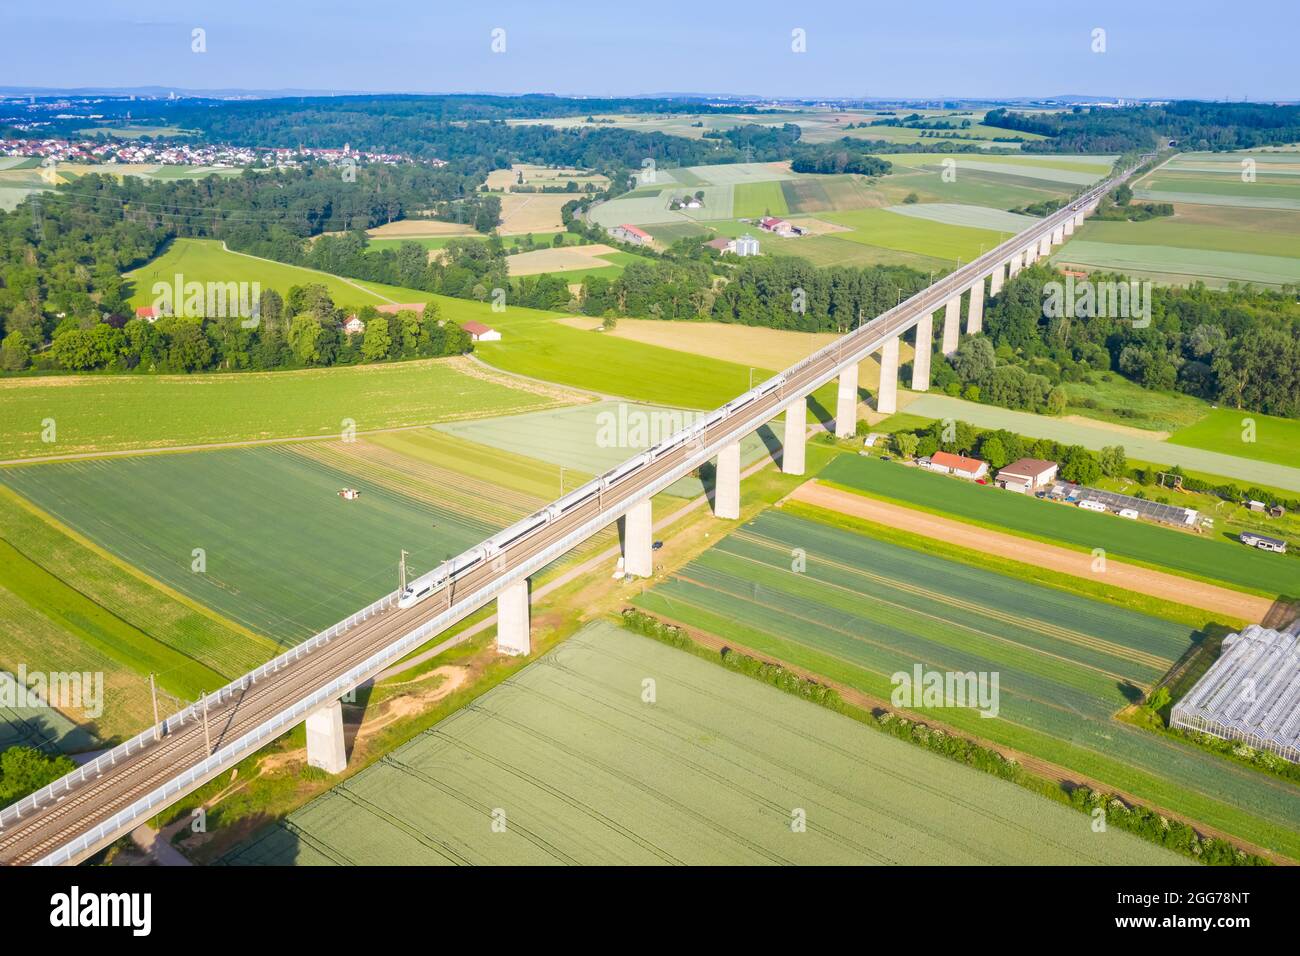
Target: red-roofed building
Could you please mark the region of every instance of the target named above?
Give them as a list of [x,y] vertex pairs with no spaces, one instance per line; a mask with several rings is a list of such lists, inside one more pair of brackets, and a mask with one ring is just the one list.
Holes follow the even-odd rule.
[[495,341],[500,341],[502,337],[500,332],[482,323],[475,321],[467,321],[462,324],[462,328],[470,334],[472,342]]
[[766,216],[759,220],[760,228],[780,236],[789,238],[803,234],[803,230],[780,217]]
[[981,460],[942,451],[937,451],[932,455],[928,466],[930,470],[954,475],[959,477],[975,480],[985,477],[988,472],[988,464]]
[[142,306],[136,308],[135,313],[136,317],[148,320],[149,322],[153,322],[159,317],[160,313],[156,307],[150,306]]
[[357,314],[352,314],[347,317],[343,324],[343,330],[347,335],[362,334],[365,332],[365,323],[361,320]]
[[637,245],[647,245],[652,242],[652,238],[649,234],[635,226],[627,224],[622,224],[612,228],[609,233],[616,239]]

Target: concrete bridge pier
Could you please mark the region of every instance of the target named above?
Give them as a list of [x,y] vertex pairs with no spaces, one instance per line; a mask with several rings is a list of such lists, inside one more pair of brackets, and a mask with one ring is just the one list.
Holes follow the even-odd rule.
[[930,383],[933,329],[933,314],[925,314],[918,322],[915,328],[914,356],[911,388],[915,391],[927,391]]
[[999,263],[994,269],[990,275],[989,297],[994,297],[998,295],[1002,288],[1004,283],[1004,276],[1005,264]]
[[1081,227],[1084,223],[1087,214],[1083,211],[1079,211],[1074,218],[1074,222],[1075,228]]
[[805,396],[792,402],[787,407],[785,413],[781,468],[782,472],[789,475],[803,475],[805,470],[805,453],[807,422],[807,400]]
[[341,706],[340,700],[336,700],[308,715],[305,722],[307,742],[307,761],[310,766],[319,768],[330,774],[340,774],[347,765]]
[[1008,265],[1008,278],[1014,277],[1024,266],[1023,259],[1023,253],[1017,251],[1010,259]]
[[1049,257],[1051,250],[1051,235],[1045,234],[1039,239],[1039,257],[1044,258]]
[[738,440],[723,447],[717,456],[714,497],[714,512],[716,517],[729,520],[739,519],[740,505],[740,446]]
[[945,356],[952,355],[957,350],[960,327],[960,307],[961,303],[960,296],[956,296],[945,303],[941,348]]
[[1061,245],[1064,241],[1064,226],[1058,226],[1052,231],[1051,238],[1051,245]]
[[840,372],[838,382],[835,434],[841,438],[852,437],[856,431],[859,374],[858,365],[854,363]]
[[967,334],[974,334],[982,331],[982,319],[984,299],[984,279],[981,277],[974,282],[970,288],[967,321]]
[[1026,267],[1030,266],[1036,261],[1038,248],[1036,244],[1031,244],[1024,252],[1024,260]]
[[1065,221],[1062,227],[1063,235],[1067,237],[1072,235],[1074,231],[1074,216]]
[[653,536],[652,500],[648,498],[631,507],[620,520],[622,524],[622,543],[625,574],[649,578],[653,572],[652,540]]
[[882,347],[880,355],[880,384],[877,397],[877,412],[883,414],[892,414],[897,411],[897,387],[899,356],[899,336],[896,335],[887,340]]
[[531,653],[530,618],[529,597],[530,583],[528,579],[523,579],[510,584],[497,597],[497,649],[499,653],[514,656],[523,656]]

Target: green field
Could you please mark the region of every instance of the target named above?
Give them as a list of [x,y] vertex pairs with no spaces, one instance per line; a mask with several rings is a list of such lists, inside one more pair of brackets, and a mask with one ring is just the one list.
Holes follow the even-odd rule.
[[[570,476],[565,487],[577,487],[579,475],[604,473],[652,444],[663,440],[695,419],[684,417],[681,411],[663,407],[608,401],[592,404],[438,426],[438,430],[472,442],[536,460],[564,466]],[[781,444],[772,427],[766,426],[741,440],[741,460],[744,467],[769,455]],[[699,476],[686,475],[669,486],[664,493],[683,498],[693,498],[705,492],[705,486]]]
[[344,279],[322,272],[229,251],[215,240],[175,239],[163,253],[140,268],[125,274],[131,285],[130,303],[134,306],[150,306],[157,298],[152,290],[155,282],[162,282],[174,287],[175,275],[181,274],[184,282],[259,282],[262,289],[273,289],[285,296],[293,285],[324,284],[336,304],[354,307],[383,304],[383,299]]
[[[1092,182],[1104,177],[1112,168],[1116,155],[1035,154],[1031,155],[981,155],[977,156],[937,153],[889,153],[889,161],[896,166],[915,168],[940,166],[945,159],[954,159],[959,173],[971,169],[990,170],[1013,176],[1024,170],[1040,175],[1073,173],[1088,176]],[[1062,181],[1073,182],[1076,177],[1072,176]]]
[[1018,234],[1036,224],[1038,220],[1033,217],[980,206],[945,203],[915,203],[888,207],[891,212],[945,224],[989,230],[1010,235]]
[[[406,426],[496,412],[535,409],[548,403],[542,397],[464,374],[446,360],[418,360],[398,363],[297,371],[177,376],[135,375],[89,375],[0,379],[0,459],[109,452],[213,443],[341,434],[350,420],[358,431]],[[43,421],[54,420],[56,441],[42,442]]]
[[[1176,812],[1293,856],[1300,852],[1300,789],[1167,737],[1152,734],[1111,717],[1159,679],[1198,637],[1185,626],[875,539],[850,528],[771,511],[741,527],[665,583],[635,600],[644,609],[887,700],[892,696],[891,674],[925,670],[999,674],[997,714],[988,718],[969,706],[908,707],[973,735],[1042,758]],[[791,572],[792,553],[806,555],[802,573]]]
[[989,251],[1013,234],[930,221],[916,217],[898,214],[887,209],[863,209],[854,211],[821,214],[819,218],[851,228],[852,232],[834,234],[835,239],[851,241],[950,260],[972,261],[984,251]]
[[760,183],[744,183],[736,186],[733,201],[733,215],[739,218],[759,218],[766,215],[784,216],[789,214],[782,183],[774,180]]
[[840,238],[840,234],[826,234],[787,240],[763,237],[763,251],[768,254],[800,257],[819,267],[843,266],[905,265],[923,272],[934,272],[937,279],[951,270],[955,264],[950,260],[878,246],[848,238]]
[[[228,855],[223,862],[234,865],[863,864],[1168,864],[1179,858],[1118,831],[1093,834],[1085,816],[739,675],[601,621],[589,627],[484,696]],[[643,704],[640,691],[647,676],[655,681],[657,700]],[[807,832],[795,832],[791,824],[796,808],[806,815]],[[494,833],[493,813],[505,829]]]
[[[368,475],[363,463],[329,465],[286,446],[267,447],[51,464],[0,470],[0,480],[97,544],[183,594],[284,646],[298,642],[396,588],[399,551],[406,548],[412,568],[426,569],[480,541],[506,523],[483,520],[469,507],[457,510],[419,495],[418,484],[407,495]],[[256,647],[237,663],[240,674],[271,655]],[[361,499],[347,502],[336,493],[345,486],[362,490]],[[192,571],[194,548],[205,551],[206,571]]]
[[835,210],[845,211],[883,205],[885,200],[873,187],[870,180],[861,176],[845,174],[808,176],[793,180],[783,180],[780,184],[790,214],[815,214]]
[[909,194],[915,192],[922,201],[954,203],[983,206],[1006,210],[1022,207],[1041,201],[1067,198],[1076,188],[1045,180],[1017,176],[1012,172],[1004,173],[969,169],[962,171],[951,181],[944,180],[942,166],[902,168],[883,179],[881,186],[889,204],[898,204]]
[[[1212,411],[1198,422],[1174,433],[1168,440],[1172,444],[1204,449],[1257,460],[1295,466],[1300,445],[1300,421],[1241,410],[1219,408]],[[1246,441],[1247,419],[1253,424],[1253,440]]]
[[840,456],[822,472],[821,477],[847,488],[1000,529],[1005,529],[1082,550],[1103,547],[1112,558],[1130,560],[1177,573],[1269,596],[1300,596],[1300,562],[1251,549],[1219,537],[1201,536],[1049,502],[987,486],[955,481],[945,476],[861,456]]
[[33,671],[103,671],[107,701],[104,716],[95,729],[104,737],[133,733],[152,720],[146,677],[152,671],[163,688],[190,700],[272,655],[275,644],[243,630],[164,587],[29,508],[6,488],[0,488],[0,632],[3,636],[0,666],[10,669],[23,662]]
[[1300,258],[1160,245],[1145,245],[1123,242],[1072,240],[1051,256],[1051,261],[1058,266],[1083,266],[1135,275],[1150,275],[1165,283],[1220,280],[1217,284],[1236,281],[1275,286],[1300,282]]
[[1185,222],[1181,213],[1173,217],[1152,219],[1142,222],[1120,222],[1088,220],[1071,241],[1084,240],[1091,242],[1142,246],[1148,245],[1287,258],[1300,259],[1300,234],[1274,231],[1262,231],[1253,225],[1244,225],[1239,228],[1229,228]]

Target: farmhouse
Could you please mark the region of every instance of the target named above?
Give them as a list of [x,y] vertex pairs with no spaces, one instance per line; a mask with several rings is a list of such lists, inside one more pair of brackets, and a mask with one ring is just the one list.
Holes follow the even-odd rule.
[[999,470],[995,480],[997,487],[1024,493],[1032,493],[1050,484],[1056,476],[1059,467],[1057,463],[1038,459],[1022,458]]
[[988,474],[988,464],[981,460],[941,451],[937,451],[931,456],[928,468],[933,471],[953,475],[971,480],[981,479]]
[[469,334],[473,342],[501,341],[502,335],[498,330],[476,321],[467,321],[462,324],[462,328]]
[[1300,620],[1279,631],[1254,624],[1224,639],[1220,656],[1189,692],[1171,710],[1171,726],[1230,740],[1240,741],[1253,748],[1267,751],[1293,763],[1300,763]]
[[365,324],[356,314],[352,314],[347,317],[343,324],[343,330],[347,335],[362,334],[365,332]]
[[628,224],[622,224],[611,228],[610,233],[615,239],[637,245],[648,245],[652,240],[652,236],[635,226]]
[[161,315],[160,310],[153,306],[142,306],[136,308],[135,313],[136,317],[144,319],[152,323]]
[[735,251],[735,241],[724,237],[718,237],[704,244],[709,248],[712,248],[723,254]]
[[804,234],[802,229],[779,217],[766,216],[759,220],[760,228],[785,238],[791,238]]

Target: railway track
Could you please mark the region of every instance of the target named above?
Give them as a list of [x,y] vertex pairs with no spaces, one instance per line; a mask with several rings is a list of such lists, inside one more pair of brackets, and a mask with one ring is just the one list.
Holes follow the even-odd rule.
[[[0,818],[0,864],[17,865],[37,863],[100,826],[188,770],[199,767],[227,742],[236,741],[265,725],[429,622],[445,617],[444,630],[495,598],[501,580],[523,578],[544,566],[543,557],[573,535],[594,533],[622,515],[628,508],[680,477],[727,445],[776,417],[789,403],[807,395],[941,307],[1016,252],[1054,230],[1118,182],[1118,178],[1101,185],[1052,216],[785,371],[778,386],[707,426],[690,440],[662,452],[573,507],[452,578],[447,586],[426,601],[405,609],[389,606],[252,681],[249,675],[205,701],[207,721],[194,714],[176,726],[172,718],[167,730],[86,780],[70,775],[60,796],[52,785],[47,799],[16,818]],[[241,753],[168,798],[173,802],[243,758]],[[161,810],[165,802],[137,815],[120,832]],[[80,859],[116,838],[111,833],[80,853]],[[385,665],[377,665],[352,685],[373,676]]]

